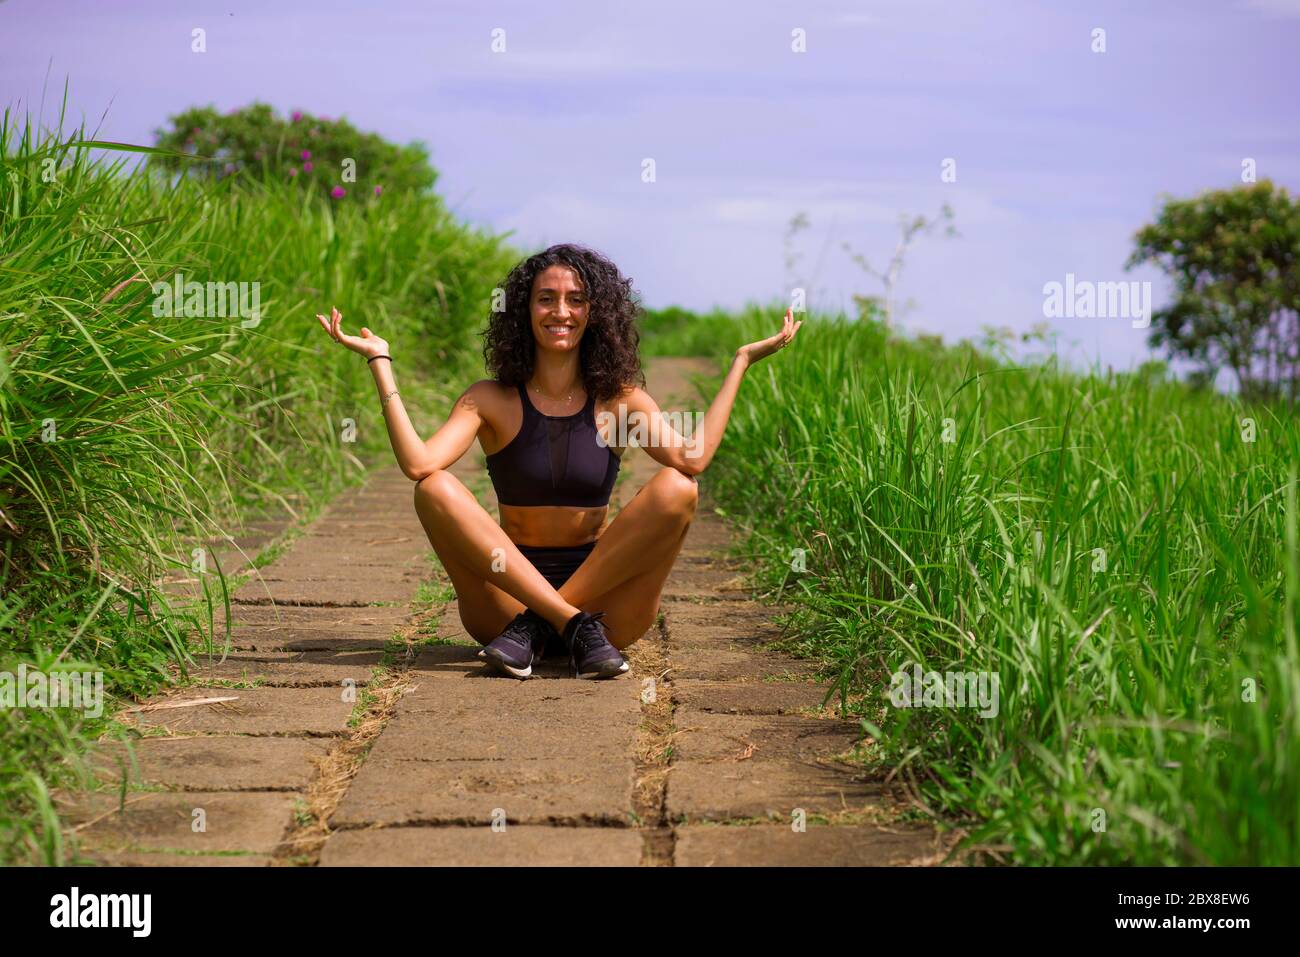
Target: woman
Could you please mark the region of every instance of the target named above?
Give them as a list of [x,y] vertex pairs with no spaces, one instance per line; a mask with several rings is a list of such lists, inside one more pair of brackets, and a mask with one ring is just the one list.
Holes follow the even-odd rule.
[[[520,262],[507,277],[503,308],[492,314],[485,334],[485,362],[493,378],[474,383],[458,399],[445,424],[426,442],[413,429],[395,386],[388,343],[364,327],[359,338],[341,332],[341,312],[316,317],[335,340],[368,358],[375,378],[392,446],[403,473],[415,481],[415,509],[456,592],[461,620],[469,634],[485,646],[478,655],[500,674],[526,679],[543,655],[567,650],[573,675],[589,678],[612,678],[629,670],[620,652],[646,632],[657,616],[661,590],[683,542],[697,502],[696,476],[707,467],[720,443],[742,377],[749,366],[791,342],[799,327],[787,312],[781,333],[738,349],[717,395],[689,441],[665,422],[654,399],[644,391],[635,321],[639,312],[628,280],[604,256],[579,246],[562,243]],[[663,467],[607,525],[608,503],[629,431],[639,427],[651,437],[645,451]],[[500,524],[448,470],[479,439],[499,502]]]

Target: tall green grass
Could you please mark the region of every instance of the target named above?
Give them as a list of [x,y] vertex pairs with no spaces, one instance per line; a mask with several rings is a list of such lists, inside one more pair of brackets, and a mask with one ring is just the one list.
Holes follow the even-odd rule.
[[[516,257],[500,239],[458,223],[436,196],[391,192],[367,204],[333,204],[292,183],[268,185],[235,176],[217,185],[155,177],[87,148],[84,134],[40,133],[6,113],[0,127],[0,668],[103,670],[107,689],[115,698],[145,694],[167,679],[168,664],[185,661],[199,615],[181,612],[159,586],[167,572],[189,568],[192,542],[219,539],[242,519],[272,506],[292,512],[356,479],[388,446],[368,367],[325,336],[314,316],[338,303],[352,332],[364,323],[391,341],[402,388],[465,378],[492,289]],[[65,853],[48,795],[53,784],[83,775],[76,756],[108,723],[65,710],[7,709],[0,713],[0,860],[61,861]],[[155,316],[152,284],[179,273],[187,280],[260,283],[261,316],[255,324],[238,315]],[[344,419],[356,422],[356,443],[344,442]],[[209,593],[222,601],[222,579],[216,574]]]
[[[806,322],[794,347],[750,370],[718,458],[704,479],[716,501],[749,525],[752,568],[764,589],[798,606],[790,621],[792,646],[824,660],[838,682],[840,704],[863,720],[880,764],[938,818],[965,831],[964,848],[982,850],[983,859],[1023,863],[1300,864],[1300,553],[1297,546],[1300,427],[1292,409],[1250,406],[1144,375],[1077,374],[1048,363],[1025,367],[1006,366],[971,350],[890,338],[879,325],[840,319]],[[996,673],[1001,688],[998,714],[986,719],[970,708],[896,708],[888,698],[893,673],[915,663],[926,671]],[[761,333],[752,317],[707,334],[713,354]]]

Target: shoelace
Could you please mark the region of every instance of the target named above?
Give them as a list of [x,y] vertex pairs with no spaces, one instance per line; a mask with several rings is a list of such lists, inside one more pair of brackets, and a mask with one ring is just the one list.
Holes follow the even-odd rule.
[[582,622],[575,630],[570,647],[570,670],[572,675],[576,676],[578,672],[577,663],[577,654],[579,646],[585,651],[598,646],[602,643],[608,643],[602,637],[597,629],[591,626],[604,617],[605,612],[597,612],[590,615],[587,621]]
[[521,649],[526,648],[531,650],[534,640],[534,634],[528,619],[521,613],[504,629],[501,636],[519,645]]

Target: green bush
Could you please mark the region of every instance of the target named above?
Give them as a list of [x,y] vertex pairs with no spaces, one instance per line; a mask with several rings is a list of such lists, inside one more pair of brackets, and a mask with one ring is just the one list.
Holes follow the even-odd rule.
[[427,149],[418,142],[399,147],[372,133],[361,132],[345,119],[329,119],[295,110],[286,120],[267,104],[257,103],[222,115],[212,106],[191,108],[171,118],[169,127],[156,130],[156,147],[169,152],[151,155],[150,162],[166,171],[215,180],[239,174],[273,182],[294,182],[336,199],[367,202],[385,193],[430,191],[438,176],[431,166]]

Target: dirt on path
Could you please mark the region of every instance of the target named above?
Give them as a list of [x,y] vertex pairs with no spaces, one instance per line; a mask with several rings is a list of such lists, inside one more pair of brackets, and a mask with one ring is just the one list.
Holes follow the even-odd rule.
[[[705,496],[664,594],[659,623],[629,650],[631,675],[604,683],[570,680],[561,664],[546,663],[524,682],[489,676],[459,619],[412,506],[412,484],[393,467],[377,472],[361,492],[345,495],[233,596],[234,649],[224,660],[204,658],[195,683],[161,696],[122,717],[140,730],[131,767],[121,745],[105,745],[96,758],[102,789],[59,795],[61,809],[87,860],[106,864],[231,865],[833,865],[937,863],[944,851],[930,828],[901,822],[878,782],[842,758],[861,738],[859,726],[822,707],[828,688],[812,679],[814,666],[766,648],[778,635],[770,608],[751,601],[740,586],[743,570],[723,557],[730,533],[709,505],[707,472],[700,482]],[[649,388],[665,409],[694,406],[690,375],[708,370],[701,360],[661,359],[648,363]],[[628,456],[613,504],[623,504],[659,468],[643,451]],[[492,509],[496,508],[477,448],[453,469]]]

